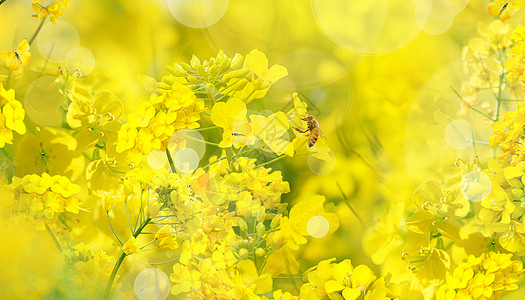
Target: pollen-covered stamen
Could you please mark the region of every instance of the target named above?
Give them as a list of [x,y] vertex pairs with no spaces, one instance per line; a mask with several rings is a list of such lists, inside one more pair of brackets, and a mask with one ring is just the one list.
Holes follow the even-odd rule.
[[107,120],[109,122],[113,121],[115,118],[113,114],[109,112],[107,112],[104,116]]

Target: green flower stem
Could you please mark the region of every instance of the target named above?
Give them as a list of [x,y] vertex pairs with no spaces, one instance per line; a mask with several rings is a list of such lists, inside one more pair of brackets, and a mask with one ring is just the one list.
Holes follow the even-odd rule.
[[284,155],[281,155],[269,161],[268,161],[256,166],[256,168],[259,167],[265,166],[272,163],[280,160],[286,157],[288,155],[282,154]]
[[220,144],[211,142],[203,140],[202,140],[189,136],[188,136],[185,138],[192,140],[205,143],[206,144],[216,146],[218,147],[219,145]]
[[158,240],[155,238],[154,239],[145,245],[139,248],[141,249],[141,250],[146,247],[150,245],[156,241]]
[[155,250],[161,248],[158,246],[153,248],[147,249],[142,250],[141,248],[141,251],[144,251],[142,252],[147,251]]
[[[458,91],[453,87],[451,87],[452,90],[460,100],[463,103],[469,106],[469,108],[478,113],[491,120],[492,121],[496,121],[497,119],[496,120],[489,116],[483,112],[473,107],[467,102],[464,99]],[[499,106],[499,100],[498,102],[498,108]]]
[[258,271],[258,275],[261,275],[262,271],[266,264],[269,256],[269,252],[265,257],[264,261],[263,262]]
[[150,265],[160,265],[176,261],[177,261],[181,258],[176,258],[174,259],[158,263],[150,263]]
[[117,272],[121,265],[126,255],[124,252],[121,252],[121,254],[118,259],[114,267],[106,287],[104,294],[104,299],[109,299],[109,296],[112,286],[114,280]]
[[106,211],[108,222],[113,233],[116,238],[122,247],[123,243],[122,242],[114,230],[114,229],[110,220],[109,213],[107,212]]
[[[127,255],[122,251],[113,269],[107,284],[106,287],[104,294],[104,299],[109,299],[110,292],[117,273],[124,259]],[[136,238],[140,235],[143,229],[148,225],[151,220],[151,218],[147,218],[141,225],[137,230],[137,231],[133,233],[133,237]]]
[[0,5],[4,3],[6,0],[0,0]]
[[59,251],[60,252],[62,252],[62,248],[59,241],[57,237],[50,227],[49,224],[45,224],[46,229],[50,235],[52,239]]
[[58,219],[68,230],[72,230],[71,229],[66,222],[62,215],[60,215],[62,214],[58,215]]
[[132,233],[134,231],[132,227],[130,219],[128,210],[127,201],[125,201],[125,206],[126,214],[128,222],[129,227]]
[[354,215],[356,216],[360,223],[363,228],[364,228],[364,224],[362,220],[359,215],[358,215],[356,211],[351,205],[348,200],[339,183],[338,181],[337,184],[337,185],[344,199],[344,202]]
[[170,169],[172,173],[176,173],[176,171],[174,163],[171,155],[169,150],[166,147],[166,153],[168,160],[168,164],[169,162]]
[[28,40],[29,45],[33,45],[32,44],[36,38],[40,31],[43,26],[44,23],[47,18],[47,16],[43,18],[35,32],[29,41]]
[[242,146],[238,151],[238,152],[239,153],[235,154],[235,158],[238,158],[242,152],[245,147],[246,146]]
[[230,168],[234,171],[236,171],[234,167],[233,159],[234,155],[234,153],[231,147],[225,149],[227,157],[228,157],[229,165],[230,163]]
[[200,128],[192,129],[190,130],[197,131],[202,131],[218,128],[218,126],[216,126],[214,125],[214,126]]
[[220,157],[214,161],[211,162],[202,167],[202,169],[206,169],[207,168],[211,165],[220,161],[221,160],[228,158],[226,157]]

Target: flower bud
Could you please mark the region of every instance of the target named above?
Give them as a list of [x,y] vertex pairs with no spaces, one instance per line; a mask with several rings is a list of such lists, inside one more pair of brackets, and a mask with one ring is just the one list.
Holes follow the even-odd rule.
[[258,222],[262,222],[264,221],[265,213],[265,209],[266,208],[262,207],[257,211],[256,216],[257,223]]
[[277,229],[275,228],[279,227],[281,218],[282,218],[282,214],[279,214],[275,216],[272,220],[270,225],[271,229]]
[[158,83],[158,88],[164,90],[171,90],[172,88],[172,86],[163,82],[159,82],[161,83]]
[[193,55],[190,61],[190,64],[193,69],[197,68],[198,65],[201,65],[201,63],[199,59],[194,55]]
[[176,78],[173,76],[165,76],[162,78],[162,82],[167,84],[171,86],[176,82]]
[[244,248],[248,247],[249,245],[249,241],[245,239],[246,240],[239,241],[238,243],[239,247]]
[[266,229],[264,224],[262,223],[258,223],[256,227],[256,232],[258,236],[262,237],[266,233]]
[[181,66],[186,72],[192,72],[194,71],[191,66],[186,63],[182,63]]
[[194,76],[190,76],[192,75],[188,76],[187,77],[188,82],[193,83],[195,83],[199,80]]
[[106,192],[104,196],[103,202],[103,206],[106,213],[112,210],[114,203],[116,199],[115,199],[116,197],[111,195]]
[[265,250],[261,248],[257,248],[255,252],[255,254],[257,257],[261,257],[265,255],[266,254]]
[[175,65],[168,65],[167,68],[168,72],[176,77],[181,76],[186,73],[182,66],[178,64],[173,64]]
[[206,74],[206,68],[205,70],[204,66],[200,65],[197,65],[196,68],[197,73],[202,75]]
[[225,59],[221,61],[219,65],[219,70],[221,71],[225,71],[229,69],[230,68],[230,64],[228,60]]
[[214,64],[208,69],[208,73],[213,75],[216,74],[218,68],[216,64]]
[[237,69],[242,68],[244,59],[243,56],[238,53],[236,53],[231,62],[231,69]]
[[239,222],[239,226],[240,230],[246,232],[248,230],[248,226],[246,222],[242,219],[240,219]]
[[247,258],[249,254],[249,251],[245,248],[241,248],[239,251],[239,257],[243,258]]

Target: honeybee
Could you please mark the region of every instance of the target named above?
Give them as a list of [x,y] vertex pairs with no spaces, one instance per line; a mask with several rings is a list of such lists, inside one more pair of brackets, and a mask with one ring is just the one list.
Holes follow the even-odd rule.
[[319,126],[319,124],[317,120],[311,115],[307,115],[306,117],[303,117],[300,119],[307,122],[307,129],[303,131],[299,130],[298,128],[294,128],[297,132],[301,133],[305,133],[307,132],[309,133],[308,140],[308,147],[310,148],[314,146],[320,136],[324,136],[324,135]]

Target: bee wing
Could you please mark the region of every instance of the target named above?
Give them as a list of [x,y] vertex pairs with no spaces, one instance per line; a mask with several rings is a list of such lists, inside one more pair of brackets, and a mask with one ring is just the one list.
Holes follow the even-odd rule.
[[496,16],[500,14],[503,6],[502,4],[495,2],[491,2],[488,7],[488,11],[490,16]]
[[19,55],[22,54],[23,54],[29,51],[30,47],[28,42],[27,39],[23,39],[18,46],[16,51]]
[[31,59],[31,53],[27,52],[26,52],[22,54],[19,54],[19,59],[21,63],[25,66],[27,66],[29,63]]
[[515,11],[511,9],[508,8],[510,7],[506,7],[506,8],[502,10],[500,17],[500,20],[503,21],[508,19],[513,15]]

